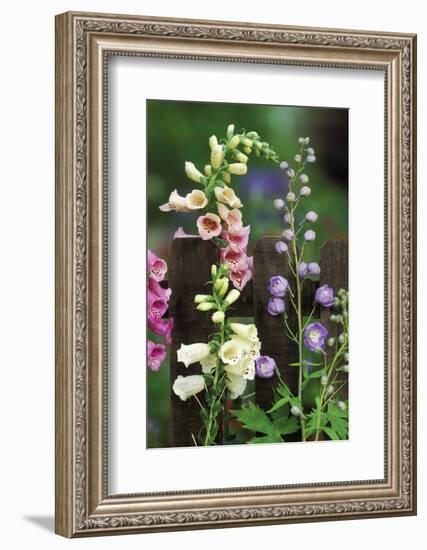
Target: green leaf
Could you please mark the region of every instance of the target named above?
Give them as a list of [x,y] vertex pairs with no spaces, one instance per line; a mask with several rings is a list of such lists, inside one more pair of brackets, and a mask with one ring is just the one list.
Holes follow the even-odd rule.
[[289,402],[289,397],[283,397],[276,402],[271,409],[266,412],[271,413],[275,411],[284,405]]
[[291,392],[289,388],[284,384],[281,384],[277,386],[277,391],[281,396],[285,397],[289,397],[291,396]]
[[279,437],[280,435],[272,421],[268,417],[264,411],[257,405],[251,403],[239,410],[232,410],[232,412],[237,419],[241,422],[246,429],[272,436]]
[[323,369],[319,369],[319,370],[313,372],[308,375],[309,378],[312,379],[319,378],[321,377],[323,373]]
[[289,434],[294,433],[299,430],[299,422],[296,416],[291,416],[289,417],[282,417],[273,421],[276,428],[281,435],[285,435]]

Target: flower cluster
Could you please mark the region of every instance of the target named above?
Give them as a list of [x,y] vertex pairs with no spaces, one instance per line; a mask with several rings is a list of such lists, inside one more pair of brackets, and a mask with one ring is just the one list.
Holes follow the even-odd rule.
[[212,294],[197,294],[194,299],[197,311],[208,312],[217,330],[211,334],[207,343],[182,344],[177,353],[178,362],[184,363],[185,367],[198,363],[201,367],[201,375],[178,376],[173,385],[173,392],[183,400],[206,389],[206,407],[202,408],[201,415],[204,427],[204,432],[201,441],[203,445],[210,445],[214,443],[217,430],[217,417],[223,409],[225,398],[236,399],[244,393],[248,380],[254,379],[256,367],[255,362],[260,356],[261,345],[256,326],[252,324],[232,323],[225,316],[230,307],[241,295],[237,289],[230,289],[229,267],[222,263],[219,268],[213,264],[211,271],[212,278],[210,282],[212,286]]
[[175,190],[170,194],[168,202],[159,207],[162,212],[176,211],[183,212],[199,211],[201,213],[196,222],[199,235],[203,240],[213,240],[221,249],[221,261],[229,267],[231,281],[237,290],[242,290],[252,277],[253,267],[253,259],[247,255],[250,226],[243,226],[241,210],[243,204],[232,187],[232,176],[238,176],[247,174],[247,163],[251,154],[262,156],[273,162],[278,162],[277,154],[272,150],[267,142],[263,142],[256,131],[235,133],[235,126],[231,123],[227,129],[226,138],[219,140],[214,134],[209,138],[210,156],[210,163],[204,166],[204,174],[190,161],[185,161],[185,171],[188,178],[193,182],[199,185],[202,189],[194,189],[183,197]]
[[[147,301],[147,308],[148,326],[151,331],[165,339],[166,344],[169,344],[171,340],[171,333],[173,326],[173,318],[163,319],[168,307],[171,290],[163,288],[161,284],[165,277],[167,270],[167,265],[166,261],[158,257],[150,250],[148,250],[147,259],[148,278]],[[166,345],[148,340],[147,347],[147,362],[150,369],[154,371],[159,370],[167,354]]]

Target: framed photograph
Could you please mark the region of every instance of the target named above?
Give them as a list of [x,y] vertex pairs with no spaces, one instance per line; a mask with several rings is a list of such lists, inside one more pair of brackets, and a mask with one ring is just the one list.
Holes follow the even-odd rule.
[[416,514],[416,331],[415,193],[416,35],[68,12],[56,17],[56,533],[68,537],[406,515]]

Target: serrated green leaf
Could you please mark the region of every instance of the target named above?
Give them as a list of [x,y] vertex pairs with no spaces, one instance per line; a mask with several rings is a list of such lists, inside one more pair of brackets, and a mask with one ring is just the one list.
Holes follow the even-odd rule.
[[280,395],[284,397],[288,397],[291,396],[291,392],[289,388],[285,385],[283,384],[279,384],[281,385],[277,386],[277,391]]
[[232,412],[237,419],[241,422],[246,429],[272,436],[280,436],[276,428],[273,423],[259,406],[252,403],[249,403],[248,405],[239,410],[232,410]]
[[332,440],[338,440],[340,439],[337,434],[333,429],[326,426],[322,426],[321,430],[329,436]]
[[285,435],[289,434],[294,433],[299,430],[299,422],[296,416],[291,416],[289,417],[282,417],[274,421],[274,424],[277,430],[281,435]]
[[279,443],[283,442],[283,439],[279,435],[273,436],[275,435],[265,435],[267,436],[263,436],[255,437],[249,440],[248,443],[252,444],[273,443]]

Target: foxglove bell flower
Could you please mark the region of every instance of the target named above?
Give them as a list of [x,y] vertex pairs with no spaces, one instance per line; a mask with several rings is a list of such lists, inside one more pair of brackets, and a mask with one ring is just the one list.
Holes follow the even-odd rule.
[[179,375],[176,379],[173,384],[172,388],[174,392],[182,401],[186,401],[187,399],[204,390],[205,384],[204,377],[201,375],[196,375],[184,376]]
[[149,368],[153,371],[158,371],[160,368],[166,356],[167,351],[165,345],[155,343],[148,339],[147,344],[147,363]]
[[160,206],[159,209],[164,212],[174,211],[181,212],[188,212],[189,210],[187,203],[186,197],[183,197],[179,195],[176,189],[170,194],[168,202]]
[[269,314],[273,316],[277,316],[281,314],[285,311],[285,303],[283,299],[278,297],[273,297],[269,299],[267,306],[267,310]]
[[230,339],[222,345],[218,353],[218,355],[223,363],[232,365],[238,363],[241,359],[243,355],[243,348],[240,342],[235,339]]
[[235,251],[242,251],[246,250],[248,244],[250,231],[250,226],[241,227],[238,231],[230,231],[232,230],[222,232],[222,238],[228,242],[230,247]]
[[222,220],[226,222],[230,231],[238,231],[243,227],[242,219],[242,215],[241,211],[236,208],[229,210],[223,203],[219,202],[217,204],[218,212]]
[[192,192],[186,195],[186,203],[189,210],[196,210],[205,208],[208,204],[208,200],[205,194],[202,190],[193,190]]
[[210,353],[210,349],[208,344],[204,343],[196,343],[188,345],[181,344],[181,348],[177,350],[177,358],[178,362],[182,362],[187,367],[192,364],[199,362],[207,357]]
[[171,335],[173,327],[174,322],[172,318],[168,319],[163,319],[155,318],[148,316],[148,325],[150,329],[156,334],[165,338],[167,344],[171,344]]
[[220,249],[221,261],[227,265],[231,271],[247,270],[248,265],[246,262],[246,253],[241,250],[235,250],[230,247]]
[[255,361],[248,356],[246,354],[238,363],[231,365],[225,365],[224,370],[228,373],[240,376],[247,380],[253,380],[255,377]]
[[326,284],[318,288],[315,293],[314,303],[320,305],[324,307],[330,307],[334,305],[334,292],[332,288]]
[[325,342],[328,336],[328,332],[326,328],[319,322],[315,322],[310,324],[305,328],[304,333],[304,343],[307,349],[311,351],[316,352],[323,350],[325,346]]
[[160,282],[164,280],[165,275],[167,271],[167,265],[166,261],[158,257],[155,253],[148,249],[147,255],[149,276],[153,278],[155,281]]
[[215,354],[209,354],[208,356],[203,359],[199,360],[202,368],[202,372],[205,373],[209,373],[213,370],[218,366],[219,360],[218,356]]
[[230,275],[230,279],[233,283],[236,289],[242,291],[246,285],[252,278],[252,270],[248,268],[246,269],[239,269],[235,271],[231,271]]
[[272,357],[266,356],[259,356],[256,361],[256,375],[260,378],[270,378],[274,375],[277,365],[275,361]]
[[247,380],[241,376],[233,374],[228,372],[226,378],[226,386],[228,390],[230,399],[234,400],[243,394],[246,388]]
[[268,290],[271,295],[275,297],[284,297],[289,287],[288,281],[283,276],[277,275],[271,277],[268,286]]
[[200,235],[203,240],[209,240],[220,235],[222,230],[220,217],[215,214],[211,213],[207,213],[207,214],[198,218],[196,222],[198,229]]
[[244,339],[249,341],[256,342],[258,341],[258,332],[257,328],[255,324],[231,323],[230,322],[229,326],[234,333]]
[[200,183],[203,177],[203,175],[195,166],[192,162],[186,161],[185,164],[185,171],[188,178],[193,181],[197,183]]
[[228,186],[222,187],[218,186],[214,188],[215,197],[218,201],[223,203],[227,205],[232,208],[241,208],[243,205],[240,200],[236,195],[234,191],[231,187],[226,187]]

